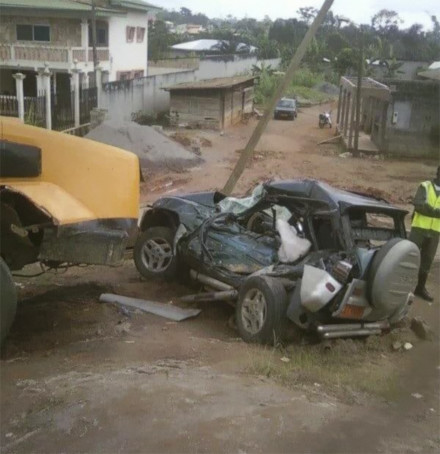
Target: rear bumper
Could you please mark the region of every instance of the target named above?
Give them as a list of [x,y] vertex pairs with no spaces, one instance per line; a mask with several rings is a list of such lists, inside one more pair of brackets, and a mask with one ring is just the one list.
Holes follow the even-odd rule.
[[113,266],[119,265],[123,261],[124,252],[130,240],[137,234],[137,219],[102,219],[73,224],[65,225],[45,230],[38,259],[42,261],[51,261],[74,264],[89,264]]

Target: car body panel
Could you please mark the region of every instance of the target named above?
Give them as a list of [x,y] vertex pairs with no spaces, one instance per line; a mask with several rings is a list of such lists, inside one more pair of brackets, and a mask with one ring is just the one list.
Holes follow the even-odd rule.
[[[42,166],[40,175],[34,177],[18,178],[10,177],[0,178],[0,186],[6,186],[18,191],[22,190],[31,200],[35,196],[35,203],[42,206],[53,206],[52,195],[47,184],[58,186],[57,193],[60,196],[67,193],[70,207],[76,205],[77,209],[71,212],[58,207],[55,213],[50,213],[62,225],[87,219],[124,218],[137,219],[139,208],[139,161],[136,155],[121,149],[82,138],[23,124],[15,119],[6,117],[0,117],[1,129],[1,140],[26,145],[30,145],[41,149]],[[42,188],[38,189],[39,184]]]
[[26,264],[39,260],[55,263],[79,263],[113,265],[120,263],[128,242],[136,236],[139,210],[139,189],[140,171],[138,157],[130,152],[86,139],[24,124],[15,118],[0,117],[0,163],[5,165],[0,173],[0,188],[2,215],[7,215],[2,223],[2,256],[11,269],[19,269]]

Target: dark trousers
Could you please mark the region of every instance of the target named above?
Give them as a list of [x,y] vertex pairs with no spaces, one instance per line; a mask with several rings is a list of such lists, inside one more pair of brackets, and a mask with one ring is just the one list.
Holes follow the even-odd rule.
[[420,274],[428,274],[429,272],[435,256],[439,242],[439,235],[434,232],[428,231],[418,228],[412,228],[409,236],[409,240],[413,242],[418,246],[421,253],[421,257]]

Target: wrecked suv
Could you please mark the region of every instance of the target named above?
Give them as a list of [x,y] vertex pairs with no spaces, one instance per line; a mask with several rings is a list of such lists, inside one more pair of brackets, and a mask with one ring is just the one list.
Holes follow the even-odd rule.
[[378,199],[337,189],[316,180],[271,181],[258,186],[250,197],[238,198],[226,197],[220,193],[208,192],[161,198],[143,215],[140,224],[141,231],[135,246],[134,257],[137,268],[144,277],[168,280],[181,276],[189,276],[209,290],[186,300],[190,301],[228,300],[236,306],[236,322],[241,337],[248,342],[271,343],[285,336],[289,326],[316,332],[322,338],[347,337],[378,334],[403,318],[412,300],[412,290],[416,283],[420,260],[418,247],[406,239],[404,219],[407,212]]

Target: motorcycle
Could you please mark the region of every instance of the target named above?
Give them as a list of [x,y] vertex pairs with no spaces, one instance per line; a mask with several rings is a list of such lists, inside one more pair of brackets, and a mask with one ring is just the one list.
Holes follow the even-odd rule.
[[319,126],[321,129],[325,127],[323,126],[329,125],[330,128],[332,128],[332,123],[330,114],[332,113],[330,112],[324,112],[324,113],[319,115]]

